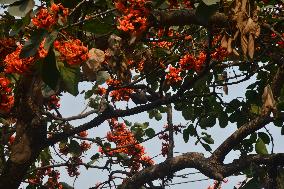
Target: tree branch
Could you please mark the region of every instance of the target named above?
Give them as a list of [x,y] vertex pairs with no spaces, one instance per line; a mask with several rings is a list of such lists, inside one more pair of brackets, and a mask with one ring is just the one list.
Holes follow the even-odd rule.
[[117,189],[129,189],[138,188],[142,186],[146,183],[166,176],[187,168],[194,168],[200,171],[201,173],[210,178],[221,181],[226,177],[230,176],[239,172],[245,169],[253,163],[259,165],[263,164],[267,165],[284,166],[284,153],[265,155],[254,154],[234,160],[232,163],[226,164],[216,163],[216,161],[209,158],[205,158],[201,153],[190,152],[192,153],[186,153],[182,155],[169,159],[161,163],[144,169],[122,183]]

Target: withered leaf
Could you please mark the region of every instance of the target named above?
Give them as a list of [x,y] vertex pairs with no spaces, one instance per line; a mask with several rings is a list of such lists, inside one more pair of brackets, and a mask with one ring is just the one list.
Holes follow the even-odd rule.
[[248,54],[247,53],[248,43],[246,36],[242,34],[241,37],[241,47],[244,55]]
[[232,39],[231,36],[228,40],[227,46],[227,50],[228,54],[231,54],[232,53],[232,49],[231,42],[232,44]]
[[84,74],[90,81],[94,81],[96,79],[97,73],[101,67],[102,62],[105,60],[105,55],[104,51],[103,51],[99,49],[92,48],[89,52],[89,56],[90,56],[87,62],[82,65],[82,69]]
[[221,47],[223,48],[227,48],[228,46],[228,44],[227,39],[225,34],[221,40]]
[[248,47],[248,54],[251,59],[253,58],[255,48],[254,47],[254,37],[251,33],[249,36]]
[[233,49],[233,53],[237,56],[239,56],[239,54],[236,49]]
[[276,110],[276,104],[271,88],[269,84],[264,88],[264,91],[262,97],[263,106],[262,107],[262,113],[265,114],[269,113],[271,110],[273,110],[271,111]]

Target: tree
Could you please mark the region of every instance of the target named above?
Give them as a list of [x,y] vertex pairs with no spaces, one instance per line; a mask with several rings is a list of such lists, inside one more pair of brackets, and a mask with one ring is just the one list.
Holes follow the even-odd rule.
[[[67,184],[58,181],[60,173],[56,168],[66,167],[71,178],[79,175],[78,167],[109,170],[110,176],[92,188],[99,188],[116,184],[115,188],[123,189],[162,188],[171,181],[177,171],[193,167],[209,178],[216,180],[214,188],[218,188],[226,177],[234,175],[245,174],[251,180],[243,182],[240,188],[284,188],[283,177],[284,153],[268,153],[266,146],[273,143],[273,137],[266,125],[271,124],[277,127],[284,133],[284,95],[283,91],[284,73],[283,45],[284,41],[283,24],[283,0],[220,0],[186,0],[182,1],[170,0],[156,0],[150,1],[140,0],[90,1],[82,0],[64,1],[43,0],[36,2],[32,0],[0,0],[1,6],[4,12],[1,16],[0,60],[1,64],[0,87],[1,91],[0,108],[1,113],[0,188],[18,188],[21,183],[26,183],[28,188],[71,188]],[[63,117],[58,109],[61,95],[68,92],[75,96],[79,94],[78,85],[81,81],[94,84],[90,90],[82,91],[91,110],[71,117]],[[174,135],[183,136],[184,141],[196,139],[196,145],[201,145],[212,154],[208,157],[199,152],[192,152],[186,148],[183,155],[174,155]],[[148,111],[150,119],[162,120],[162,113],[167,116],[167,124],[161,132],[156,133],[152,126],[145,122],[130,123],[125,117]],[[162,151],[165,161],[158,163],[153,161],[147,154],[141,143],[154,138],[162,141]],[[210,149],[215,139],[205,129],[213,127],[224,128],[233,124],[237,125],[235,132],[230,134],[218,148]],[[241,83],[251,79],[251,84],[246,88],[245,98],[236,98],[227,103],[223,97],[229,93],[228,86],[238,87]],[[109,125],[109,131],[106,136],[98,134],[94,137],[88,138],[88,130],[98,126],[107,121]],[[180,111],[189,124],[185,125],[174,125],[172,121],[173,111]],[[233,150],[239,151],[241,155],[230,163],[224,163],[224,158]],[[91,115],[95,115],[94,119],[76,127],[69,121],[86,118]],[[81,156],[86,153],[93,153],[89,162],[83,162]],[[58,164],[52,160],[55,156],[64,157],[65,161]],[[91,146],[97,146],[98,152],[88,151]],[[99,166],[96,160],[104,160],[105,166]],[[157,179],[161,185],[153,184]],[[266,132],[258,131],[264,127]],[[54,156],[50,151],[58,152]]]

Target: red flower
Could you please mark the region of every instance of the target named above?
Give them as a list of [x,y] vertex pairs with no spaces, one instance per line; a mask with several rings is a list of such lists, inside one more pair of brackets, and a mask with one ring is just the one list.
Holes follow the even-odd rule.
[[170,83],[168,84],[173,84],[178,82],[182,80],[182,79],[179,75],[181,70],[178,68],[173,67],[170,65],[168,74],[166,76],[166,80]]
[[17,47],[16,51],[15,51],[12,53],[7,55],[4,60],[5,64],[5,70],[3,70],[7,73],[17,73],[22,74],[26,72],[33,63],[34,63],[35,59],[34,57],[30,57],[21,59],[19,56],[22,49],[22,47],[21,45]]
[[78,39],[74,40],[71,40],[62,42],[56,41],[55,40],[54,45],[55,49],[59,51],[61,55],[61,58],[66,61],[69,65],[78,65],[84,62],[89,58],[88,49],[88,48],[84,46],[82,42]]

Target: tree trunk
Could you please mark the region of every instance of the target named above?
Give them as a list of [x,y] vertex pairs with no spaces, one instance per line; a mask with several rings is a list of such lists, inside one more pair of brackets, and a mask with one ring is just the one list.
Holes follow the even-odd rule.
[[0,189],[17,189],[23,181],[30,166],[33,164],[40,153],[42,148],[41,146],[46,139],[46,121],[42,119],[41,112],[43,105],[43,99],[41,91],[41,80],[37,77],[30,75],[22,76],[17,87],[15,91],[15,102],[14,109],[16,121],[16,136],[15,141],[11,147],[11,153],[8,160],[4,165],[0,178]]

